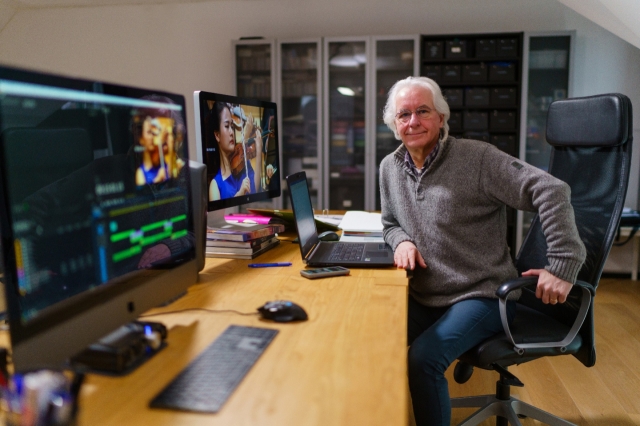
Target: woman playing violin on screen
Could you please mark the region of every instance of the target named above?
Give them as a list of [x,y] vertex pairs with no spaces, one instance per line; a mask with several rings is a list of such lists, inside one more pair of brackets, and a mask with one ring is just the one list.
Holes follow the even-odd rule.
[[[244,117],[235,115],[235,119],[230,106],[226,103],[216,102],[213,107],[211,121],[211,127],[215,140],[210,140],[210,144],[219,154],[219,166],[217,171],[211,170],[216,174],[210,183],[209,192],[209,201],[244,195],[256,192],[256,188],[261,188],[262,172],[260,165],[255,171],[249,159],[255,154],[255,164],[262,165],[262,151],[263,145],[262,136],[260,131],[255,132],[256,126],[250,114],[245,123]],[[253,140],[253,144],[236,144],[236,129],[242,129],[242,136],[245,141]]]

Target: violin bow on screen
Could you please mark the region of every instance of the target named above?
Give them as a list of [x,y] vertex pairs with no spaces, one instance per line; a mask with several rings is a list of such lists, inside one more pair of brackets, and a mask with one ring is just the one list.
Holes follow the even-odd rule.
[[[263,141],[263,153],[262,170],[263,168],[262,181],[263,189],[266,190],[270,182],[270,177],[268,177],[266,172],[267,162],[268,142],[271,136],[274,135],[274,128],[273,130],[274,122],[274,117],[273,115],[268,118],[267,130],[262,133]],[[275,174],[277,169],[275,167],[272,172]]]
[[159,153],[160,167],[161,170],[165,170],[165,161],[163,147],[163,142],[160,137],[161,135],[161,129],[162,127],[159,120],[156,118],[152,118],[151,121],[152,130],[153,138],[153,143],[157,148]]
[[248,118],[244,112],[241,106],[237,105],[231,108],[234,123],[239,127],[241,135],[241,141],[244,157],[244,164],[245,176],[248,177],[247,158],[246,146],[245,143],[244,128],[248,120]]

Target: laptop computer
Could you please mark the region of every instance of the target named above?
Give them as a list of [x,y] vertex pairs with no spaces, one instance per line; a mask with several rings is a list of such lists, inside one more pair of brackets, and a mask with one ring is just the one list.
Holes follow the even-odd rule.
[[302,256],[303,262],[310,266],[381,267],[394,266],[393,252],[388,244],[375,242],[369,243],[343,242],[337,241],[319,241],[306,175],[306,172],[302,171],[288,176],[286,178]]

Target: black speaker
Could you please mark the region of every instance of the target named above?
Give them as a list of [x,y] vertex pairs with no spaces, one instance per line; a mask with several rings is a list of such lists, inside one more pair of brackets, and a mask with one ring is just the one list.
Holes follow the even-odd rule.
[[196,252],[198,269],[199,272],[204,268],[205,260],[206,231],[207,221],[207,209],[208,203],[206,178],[207,172],[206,165],[195,161],[190,160],[189,164],[191,187],[192,197],[193,217],[195,237]]

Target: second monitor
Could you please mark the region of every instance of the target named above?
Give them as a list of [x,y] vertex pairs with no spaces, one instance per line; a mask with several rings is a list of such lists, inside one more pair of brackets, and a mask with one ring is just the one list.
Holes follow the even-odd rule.
[[207,164],[208,223],[209,227],[222,227],[227,225],[224,219],[224,209],[254,202],[272,199],[281,196],[281,185],[279,159],[279,141],[277,129],[277,108],[275,103],[249,98],[244,98],[201,91],[195,91],[194,100],[196,123],[196,141],[198,160]]

